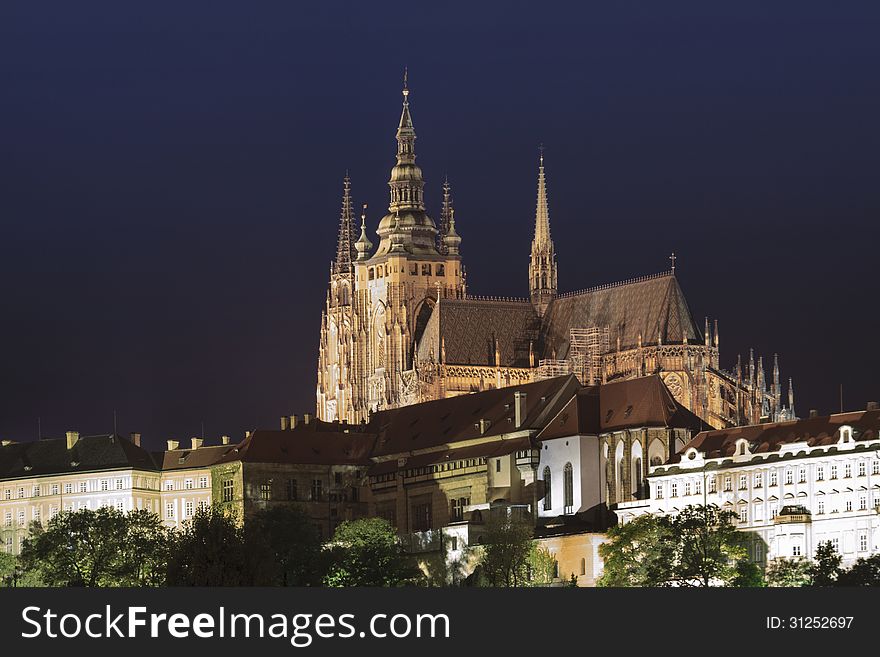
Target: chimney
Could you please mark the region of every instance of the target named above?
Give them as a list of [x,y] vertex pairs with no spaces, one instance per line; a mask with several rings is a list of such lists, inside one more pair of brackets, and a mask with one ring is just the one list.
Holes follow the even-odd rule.
[[303,416],[303,420],[304,424],[309,424],[312,418],[311,414],[304,414]]
[[177,450],[179,446],[179,442],[175,440],[167,440],[167,449],[168,451]]
[[297,427],[299,422],[299,418],[298,415],[293,414],[295,415],[291,415],[289,419],[289,423],[290,429],[293,429]]
[[252,432],[250,430],[246,430],[248,431],[245,431],[245,439],[250,438]]
[[72,449],[79,439],[79,432],[73,431],[66,431],[66,441],[68,450]]
[[479,431],[481,435],[486,433],[491,425],[491,421],[486,418],[481,418],[479,422]]
[[191,448],[192,450],[196,450],[200,448],[201,447],[203,443],[203,439],[201,438],[193,437],[191,440]]
[[141,435],[142,434],[134,432],[130,433],[130,441],[136,446],[140,447],[141,445]]
[[818,417],[818,411],[815,409],[810,409],[809,412],[809,418],[814,418]]
[[221,444],[224,445],[229,445],[230,443],[230,437],[225,435],[221,437]]
[[515,401],[515,427],[520,428],[525,420],[526,414],[526,409],[527,393],[521,391],[517,391],[514,393]]
[[290,428],[289,423],[289,417],[287,416],[281,416],[280,419],[280,427],[282,431],[286,431]]
[[877,403],[879,402],[873,401],[869,401],[866,406],[866,410],[870,411],[875,410],[880,410],[880,404]]

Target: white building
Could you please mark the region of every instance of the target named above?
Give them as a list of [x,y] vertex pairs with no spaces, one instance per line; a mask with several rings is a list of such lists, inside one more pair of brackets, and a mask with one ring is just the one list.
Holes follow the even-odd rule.
[[753,535],[751,557],[760,563],[778,557],[814,557],[817,545],[830,540],[842,557],[844,566],[880,550],[880,410],[872,403],[866,411],[702,432],[667,464],[649,468],[650,500],[620,503],[615,510],[622,523],[641,513],[675,514],[688,505],[713,504],[737,514],[739,528]]

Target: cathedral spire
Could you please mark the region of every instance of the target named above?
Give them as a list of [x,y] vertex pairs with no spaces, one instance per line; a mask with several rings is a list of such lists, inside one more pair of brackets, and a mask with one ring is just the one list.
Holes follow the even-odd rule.
[[543,315],[550,303],[557,295],[557,270],[554,246],[550,235],[549,210],[547,197],[543,145],[540,148],[538,178],[537,203],[535,219],[535,232],[531,250],[531,257],[529,271],[530,293],[531,300],[539,315]]
[[789,378],[788,385],[788,409],[791,420],[796,418],[794,406],[794,394],[793,387],[792,378]]
[[409,106],[408,74],[405,68],[402,93],[403,98],[401,115],[396,135],[398,144],[397,155],[397,163],[393,168],[389,183],[391,194],[389,211],[393,213],[397,211],[411,209],[425,211],[423,196],[424,183],[421,170],[415,163],[416,157],[414,147],[416,136]]
[[543,144],[539,149],[539,165],[538,182],[537,203],[535,223],[535,233],[534,242],[542,244],[551,242],[549,218],[549,212],[546,187],[546,180],[544,166]]
[[355,257],[355,231],[354,216],[351,198],[351,181],[347,171],[344,180],[343,197],[338,236],[338,241],[336,259],[334,263],[333,273],[340,275],[348,275],[352,273],[352,262]]

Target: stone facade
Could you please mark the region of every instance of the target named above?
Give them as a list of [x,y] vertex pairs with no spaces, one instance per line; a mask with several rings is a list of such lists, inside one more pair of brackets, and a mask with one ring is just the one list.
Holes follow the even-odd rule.
[[693,320],[675,275],[675,258],[670,272],[560,294],[555,247],[550,232],[549,206],[543,150],[539,162],[535,224],[528,269],[528,299],[468,296],[449,183],[444,183],[439,229],[426,211],[423,174],[415,160],[415,133],[409,107],[409,90],[404,88],[403,108],[397,132],[397,159],[389,181],[391,199],[387,213],[378,223],[376,250],[367,235],[366,212],[362,213],[359,239],[356,235],[350,178],[345,178],[336,257],[331,266],[327,298],[321,320],[316,397],[318,418],[328,421],[362,422],[379,410],[491,389],[518,385],[563,374],[575,374],[584,386],[660,373],[675,399],[715,428],[794,418],[793,390],[790,382],[785,400],[777,360],[770,380],[766,377],[761,357],[725,370],[721,365],[717,321],[712,331],[707,318],[702,332]]

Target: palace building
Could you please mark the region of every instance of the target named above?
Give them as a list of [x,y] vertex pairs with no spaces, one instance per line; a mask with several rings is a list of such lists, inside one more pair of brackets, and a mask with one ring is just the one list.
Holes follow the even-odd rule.
[[317,417],[326,421],[365,422],[378,411],[495,388],[512,386],[573,373],[584,386],[658,374],[677,401],[715,428],[794,418],[793,390],[790,382],[785,399],[776,358],[770,380],[766,377],[762,358],[724,370],[721,364],[717,320],[712,328],[707,318],[702,332],[695,322],[675,274],[674,253],[671,271],[560,294],[555,247],[551,236],[547,182],[543,153],[539,159],[535,224],[528,275],[529,297],[520,299],[475,297],[468,294],[459,233],[449,183],[444,181],[439,223],[427,213],[423,172],[416,163],[414,126],[410,108],[410,92],[404,81],[402,112],[397,130],[397,157],[391,172],[389,210],[378,223],[376,247],[368,235],[366,212],[362,213],[358,235],[349,176],[345,177],[336,256],[332,262],[326,304],[322,315],[317,374]]
[[622,523],[644,513],[673,515],[690,505],[714,504],[735,514],[738,529],[750,535],[751,559],[762,564],[777,558],[814,558],[817,546],[830,541],[848,568],[857,558],[870,556],[880,550],[880,407],[872,402],[865,411],[843,413],[823,417],[813,414],[807,419],[701,432],[669,461],[649,469],[650,497],[618,502],[614,511]]

